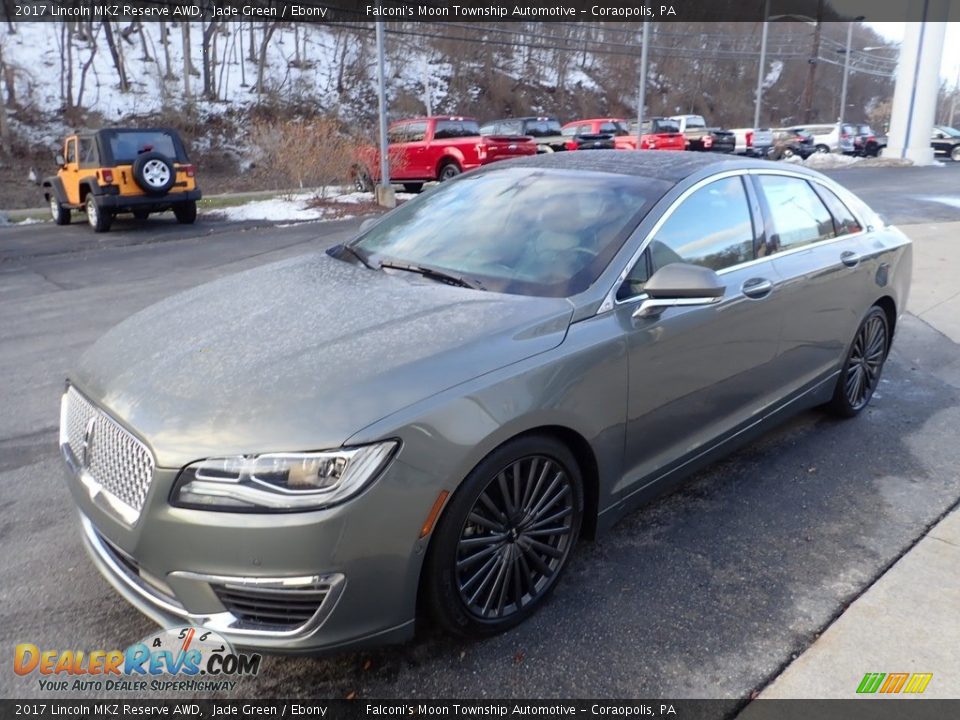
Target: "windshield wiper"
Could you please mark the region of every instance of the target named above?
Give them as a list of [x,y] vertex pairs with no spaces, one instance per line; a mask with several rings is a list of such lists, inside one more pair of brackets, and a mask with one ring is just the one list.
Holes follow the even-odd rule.
[[369,269],[377,269],[369,263],[367,255],[347,244],[342,244],[339,250],[345,251],[353,256],[360,261],[363,265]]
[[417,273],[425,277],[449,284],[467,288],[485,291],[486,289],[480,281],[440,269],[422,265],[391,260],[384,260],[379,263],[379,269],[389,268]]

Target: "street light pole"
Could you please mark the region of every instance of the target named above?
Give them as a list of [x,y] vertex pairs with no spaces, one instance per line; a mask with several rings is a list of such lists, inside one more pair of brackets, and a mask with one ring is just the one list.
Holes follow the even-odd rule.
[[842,131],[842,125],[845,113],[849,68],[852,43],[852,36],[854,21],[848,22],[848,28],[845,54],[840,107],[838,121]]
[[641,67],[640,72],[638,95],[637,126],[637,150],[641,149],[643,131],[642,127],[644,116],[644,109],[646,93],[646,84],[648,65],[649,25],[649,21],[644,21],[642,29]]
[[384,33],[383,22],[375,22],[378,77],[378,84],[380,167],[380,182],[377,187],[376,198],[378,204],[388,207],[395,207],[395,199],[390,185],[387,131],[387,112],[386,105]]
[[757,84],[753,125],[756,130],[760,125],[760,118],[762,101],[763,85],[765,74],[767,44],[769,24],[769,0],[766,0],[764,9],[761,45]]

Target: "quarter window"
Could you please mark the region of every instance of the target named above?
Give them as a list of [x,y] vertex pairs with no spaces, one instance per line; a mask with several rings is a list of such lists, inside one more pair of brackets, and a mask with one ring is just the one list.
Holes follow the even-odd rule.
[[77,162],[77,157],[76,152],[77,148],[76,139],[72,139],[67,143],[66,163],[71,164]]
[[854,234],[862,231],[860,224],[842,201],[832,191],[821,185],[814,185],[818,194],[825,203],[833,216],[836,234],[841,235]]
[[800,247],[836,236],[831,214],[805,179],[773,175],[760,175],[757,179],[764,195],[769,213],[771,225],[765,255]]

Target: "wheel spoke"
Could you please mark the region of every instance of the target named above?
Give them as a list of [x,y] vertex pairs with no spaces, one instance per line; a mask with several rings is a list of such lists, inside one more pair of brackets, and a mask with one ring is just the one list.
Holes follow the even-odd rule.
[[558,494],[553,495],[555,488],[564,480],[564,473],[560,470],[554,478],[547,491],[543,495],[541,499],[530,513],[536,518],[539,518],[543,512],[551,507],[562,494],[564,490],[568,490],[565,485]]
[[482,526],[497,533],[502,533],[506,532],[506,528],[503,524],[487,518],[474,511],[468,517],[469,521]]
[[573,508],[569,506],[552,515],[535,521],[526,526],[527,535],[530,530],[538,529],[541,526],[559,520],[572,514]]
[[462,569],[470,566],[474,564],[478,561],[495,553],[500,549],[500,545],[492,545],[457,561],[457,568]]
[[538,571],[545,576],[549,576],[551,573],[551,569],[537,553],[525,543],[517,543],[517,545],[529,562]]
[[507,517],[494,503],[485,490],[479,497],[479,501],[483,503],[487,510],[502,523],[507,522]]
[[497,477],[500,490],[502,494],[503,500],[506,505],[506,516],[508,517],[516,511],[512,501],[511,495],[507,486],[505,472],[500,472]]
[[489,573],[490,568],[496,564],[498,556],[495,556],[488,559],[486,563],[478,570],[465,582],[461,586],[461,591],[464,592],[468,590],[479,579]]
[[539,537],[562,536],[569,535],[571,530],[569,527],[563,526],[557,527],[524,531],[524,535],[527,537]]
[[554,558],[562,558],[563,552],[551,546],[537,540],[524,536],[519,543],[521,546],[526,545],[536,552],[544,554]]
[[489,569],[487,569],[482,581],[478,586],[469,600],[469,604],[474,604],[480,595],[488,585],[491,580],[495,578],[501,563],[502,555],[499,553],[491,559],[492,561],[489,565]]
[[500,543],[506,539],[507,536],[504,532],[499,534],[479,536],[477,537],[462,538],[458,544],[460,548],[467,548],[479,546],[483,546]]

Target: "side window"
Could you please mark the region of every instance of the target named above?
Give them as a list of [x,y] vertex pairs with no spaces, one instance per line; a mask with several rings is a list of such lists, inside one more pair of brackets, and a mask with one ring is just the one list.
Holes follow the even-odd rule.
[[68,141],[67,146],[65,159],[67,163],[77,163],[77,143],[76,139],[72,139]]
[[519,136],[524,134],[523,132],[522,121],[517,120],[502,123],[499,130],[500,134],[511,136]]
[[836,236],[831,214],[805,179],[773,175],[759,175],[757,178],[768,207],[772,228],[767,242],[771,253],[800,247]]
[[577,135],[592,134],[592,124],[582,124],[577,127],[576,132]]
[[617,300],[621,301],[640,294],[651,275],[650,268],[650,251],[645,250],[635,265],[631,269],[617,293]]
[[615,134],[618,130],[618,126],[611,122],[604,122],[599,125],[599,132],[606,134]]
[[399,125],[390,128],[388,131],[388,143],[395,144],[407,142],[407,125]]
[[862,228],[854,216],[843,202],[838,198],[836,194],[822,185],[816,184],[814,187],[817,193],[827,206],[833,217],[836,234],[841,235],[853,234],[861,232]]
[[427,122],[417,122],[415,123],[409,123],[406,127],[406,138],[405,142],[422,142],[425,138],[427,126]]
[[492,135],[499,134],[498,127],[496,124],[491,123],[483,126],[480,129],[480,135]]
[[95,166],[97,162],[95,141],[91,138],[81,138],[79,141],[79,160],[80,164],[86,167],[91,167]]
[[714,181],[694,192],[678,207],[657,232],[649,246],[653,271],[673,262],[683,262],[707,267],[716,271],[753,259],[754,231],[748,202],[740,176]]
[[577,130],[577,126],[570,126],[561,129],[561,135],[565,137],[572,137],[576,134]]

